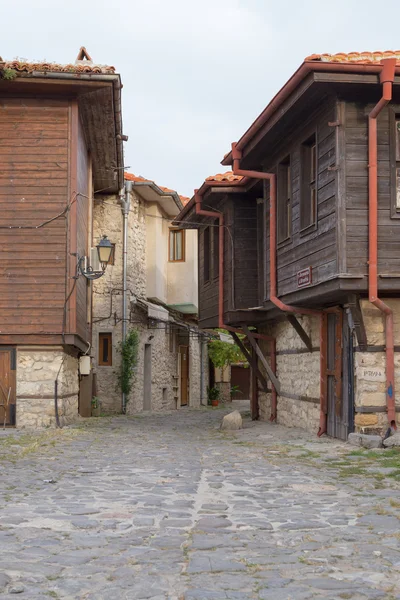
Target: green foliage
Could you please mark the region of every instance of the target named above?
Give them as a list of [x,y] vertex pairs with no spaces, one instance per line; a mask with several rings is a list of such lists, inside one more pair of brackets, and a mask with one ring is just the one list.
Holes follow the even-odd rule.
[[233,394],[241,393],[240,387],[237,385],[233,385],[232,387],[231,385],[230,394],[232,398],[235,395]]
[[0,73],[2,74],[2,78],[6,80],[12,80],[16,78],[17,76],[17,71],[13,69],[7,68],[6,68]]
[[121,342],[118,349],[121,355],[121,363],[119,373],[117,373],[118,385],[121,391],[128,396],[132,388],[133,377],[134,375],[134,370],[137,364],[138,358],[139,336],[137,329],[131,329],[128,333],[124,342]]
[[[247,364],[247,360],[237,345],[222,341],[218,339],[210,340],[208,347],[209,353],[209,357],[215,367],[220,368],[233,364],[241,362]],[[244,338],[244,335],[239,337]]]
[[208,399],[211,403],[212,400],[219,400],[220,396],[220,390],[218,387],[214,386],[215,387],[208,387],[207,389]]

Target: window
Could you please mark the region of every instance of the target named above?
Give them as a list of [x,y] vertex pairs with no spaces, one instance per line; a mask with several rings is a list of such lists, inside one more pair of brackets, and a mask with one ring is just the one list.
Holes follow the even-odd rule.
[[291,238],[291,176],[290,157],[288,157],[278,165],[278,183],[277,196],[278,202],[277,211],[278,243],[279,243]]
[[169,229],[169,262],[185,262],[185,230],[181,229]]
[[99,333],[99,340],[98,361],[99,366],[112,366],[112,333]]
[[203,268],[204,282],[208,282],[210,279],[210,230],[207,226],[204,231],[203,240],[203,262],[204,260]]
[[301,151],[301,184],[300,207],[300,230],[306,229],[316,224],[317,216],[317,188],[316,184],[317,174],[317,161],[316,138],[315,134],[302,144]]
[[215,278],[219,277],[219,226],[215,226],[212,228],[213,232],[213,277]]

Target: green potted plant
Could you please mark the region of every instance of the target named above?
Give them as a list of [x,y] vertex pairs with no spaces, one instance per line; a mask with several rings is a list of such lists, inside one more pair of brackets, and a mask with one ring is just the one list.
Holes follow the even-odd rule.
[[92,417],[99,417],[100,415],[100,410],[101,410],[99,398],[96,396],[95,395],[92,399],[91,404],[91,413]]
[[218,387],[214,386],[215,387],[208,388],[208,399],[210,404],[214,407],[218,407],[218,404],[220,395],[220,391]]
[[238,385],[232,385],[230,391],[231,400],[233,400],[235,394],[237,394],[241,393],[241,391]]

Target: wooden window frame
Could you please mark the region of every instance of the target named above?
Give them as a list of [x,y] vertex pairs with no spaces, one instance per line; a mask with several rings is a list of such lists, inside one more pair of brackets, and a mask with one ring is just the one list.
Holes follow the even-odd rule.
[[[169,228],[168,247],[168,262],[185,262],[185,249],[186,243],[185,229],[179,228]],[[182,234],[182,258],[175,258],[176,254],[176,241],[177,234]],[[174,243],[173,252],[173,258],[171,258],[171,236],[173,239],[173,245]]]
[[219,226],[212,226],[213,250],[212,255],[213,269],[213,278],[218,280],[219,276]]
[[210,232],[210,227],[208,226],[204,229],[203,238],[203,278],[204,284],[211,282],[211,260],[210,243],[211,239]]
[[300,176],[301,180],[299,209],[300,225],[300,234],[304,235],[317,228],[318,218],[318,152],[317,135],[315,131],[308,139],[301,144],[300,155]]
[[[396,149],[396,138],[400,133],[397,135],[396,125],[400,120],[400,111],[397,111],[393,108],[389,108],[389,144],[390,166],[390,192],[391,214],[392,219],[400,219],[400,206],[397,201],[397,190],[398,186],[397,175],[397,171],[400,171],[400,147]],[[378,163],[378,169],[379,167],[379,161]],[[399,144],[400,146],[400,139]]]
[[284,244],[290,242],[292,235],[292,183],[291,160],[291,156],[287,155],[277,166],[277,241],[278,245]]
[[[99,332],[99,336],[98,341],[99,339],[98,352],[98,366],[112,366],[112,332]],[[104,359],[104,340],[107,339],[109,348],[108,359],[106,362]]]

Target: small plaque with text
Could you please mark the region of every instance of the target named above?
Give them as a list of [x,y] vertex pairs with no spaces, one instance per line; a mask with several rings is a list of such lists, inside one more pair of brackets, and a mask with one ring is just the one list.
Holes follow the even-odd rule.
[[297,273],[297,284],[298,288],[305,287],[312,284],[312,268],[311,266],[304,269],[303,269]]

